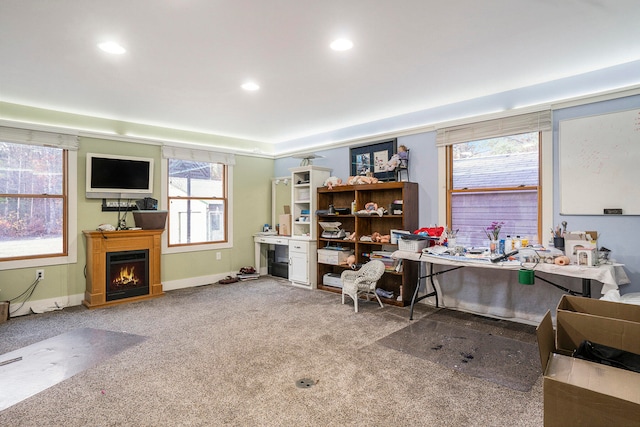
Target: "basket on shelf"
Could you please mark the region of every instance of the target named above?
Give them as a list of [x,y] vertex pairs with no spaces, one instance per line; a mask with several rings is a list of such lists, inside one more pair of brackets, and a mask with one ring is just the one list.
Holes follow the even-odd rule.
[[421,252],[424,248],[428,246],[431,241],[429,237],[420,236],[416,235],[406,235],[399,238],[398,241],[398,249],[402,251],[415,252]]

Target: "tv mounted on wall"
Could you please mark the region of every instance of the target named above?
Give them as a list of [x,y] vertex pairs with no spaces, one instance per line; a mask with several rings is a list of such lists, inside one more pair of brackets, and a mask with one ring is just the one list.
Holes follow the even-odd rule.
[[154,160],[150,158],[145,158],[91,153],[87,153],[86,164],[86,198],[118,199],[125,198],[137,199],[153,195],[153,172]]

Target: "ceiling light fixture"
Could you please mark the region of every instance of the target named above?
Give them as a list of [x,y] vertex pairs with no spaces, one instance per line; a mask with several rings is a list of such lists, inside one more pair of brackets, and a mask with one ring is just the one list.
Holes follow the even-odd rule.
[[350,40],[342,38],[333,41],[330,45],[331,49],[335,50],[336,51],[345,51],[351,49],[353,46],[353,42]]
[[256,91],[260,89],[260,86],[257,84],[253,82],[248,82],[241,85],[242,89],[246,90],[247,91]]
[[126,49],[117,43],[112,41],[107,42],[99,43],[98,46],[100,49],[108,53],[115,54],[124,54],[126,51]]
[[320,158],[324,158],[324,156],[315,154],[316,153],[310,153],[306,154],[300,154],[292,156],[294,158],[301,159],[300,167],[301,166],[307,166],[312,165],[312,163],[313,159]]

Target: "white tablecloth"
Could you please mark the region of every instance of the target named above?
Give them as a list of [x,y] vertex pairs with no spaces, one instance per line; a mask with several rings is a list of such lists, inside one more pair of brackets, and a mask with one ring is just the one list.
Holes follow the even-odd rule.
[[[591,280],[592,295],[594,296],[630,282],[622,264],[613,264],[590,267],[573,265],[563,266],[541,263],[536,265],[527,263],[523,265],[516,261],[493,263],[487,260],[472,259],[468,260],[458,257],[431,255],[397,250],[392,256],[397,259],[416,261],[423,263],[422,276],[426,275],[426,267],[430,262],[434,267],[434,271],[440,271],[456,266],[470,267],[445,273],[433,278],[440,297],[441,306],[531,324],[538,324],[548,309],[555,315],[556,306],[564,291],[536,278],[534,285],[519,285],[518,280],[518,270],[525,268],[535,270],[536,275],[564,287],[578,292],[582,291],[582,278]],[[425,300],[434,305],[434,297]]]

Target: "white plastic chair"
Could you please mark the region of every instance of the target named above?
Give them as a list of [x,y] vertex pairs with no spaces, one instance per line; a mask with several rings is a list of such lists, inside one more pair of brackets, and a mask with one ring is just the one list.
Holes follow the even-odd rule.
[[382,276],[385,270],[385,266],[383,262],[378,260],[374,260],[364,264],[358,271],[350,270],[344,270],[341,275],[342,285],[342,304],[345,304],[345,295],[350,296],[354,302],[355,313],[358,313],[358,295],[365,294],[369,302],[369,293],[375,296],[381,307],[383,307],[381,300],[375,291],[377,282]]

